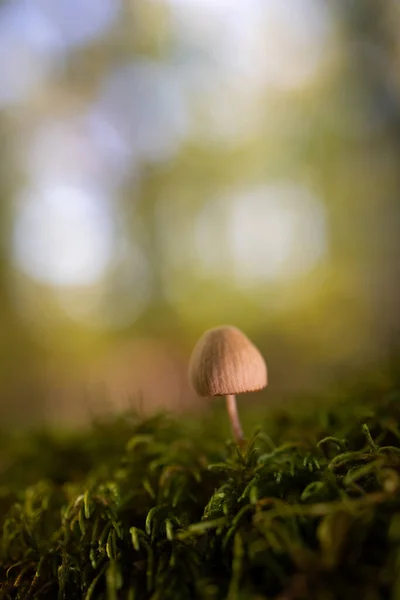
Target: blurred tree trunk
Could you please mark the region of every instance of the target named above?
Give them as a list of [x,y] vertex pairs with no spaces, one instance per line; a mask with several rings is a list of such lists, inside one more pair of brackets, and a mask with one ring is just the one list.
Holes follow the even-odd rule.
[[370,163],[372,169],[386,181],[385,186],[374,186],[375,201],[369,211],[363,198],[357,198],[360,214],[360,227],[365,226],[361,221],[364,215],[367,220],[366,229],[373,236],[371,245],[366,244],[361,269],[366,293],[371,300],[374,319],[372,334],[377,348],[387,352],[399,350],[400,328],[400,234],[400,91],[394,81],[393,65],[397,65],[399,57],[394,55],[395,49],[393,37],[400,33],[391,27],[389,12],[391,2],[377,2],[373,0],[357,0],[353,2],[342,0],[341,5],[343,20],[348,29],[350,69],[357,75],[360,94],[377,126],[370,136],[361,141],[361,151]]
[[12,421],[28,423],[35,419],[42,409],[43,403],[43,395],[38,392],[40,385],[36,378],[35,363],[38,353],[23,322],[16,308],[13,304],[12,281],[11,245],[12,241],[12,207],[13,195],[18,183],[18,174],[13,161],[13,153],[9,143],[12,138],[8,122],[1,116],[0,121],[0,276],[0,394],[2,399],[0,403],[0,418],[3,424]]

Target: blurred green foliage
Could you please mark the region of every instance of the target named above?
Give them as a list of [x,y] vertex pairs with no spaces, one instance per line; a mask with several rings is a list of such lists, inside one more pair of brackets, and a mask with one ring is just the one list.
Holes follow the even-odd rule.
[[[83,24],[103,22],[96,12],[86,22],[79,13],[96,9],[59,1],[70,9],[70,21],[38,5],[17,7],[14,21],[6,10],[0,12],[0,26],[10,31],[26,21],[26,34],[15,40],[19,53],[10,53],[10,87],[27,73],[38,74],[38,83],[3,108],[0,117],[1,160],[0,165],[0,388],[3,419],[26,418],[27,423],[50,414],[43,397],[56,404],[59,388],[74,401],[64,382],[86,385],[89,367],[93,366],[97,381],[112,386],[102,365],[125,341],[162,338],[184,358],[203,329],[229,321],[246,331],[260,345],[270,368],[271,393],[278,396],[297,391],[329,389],[343,371],[376,371],[397,351],[399,334],[399,195],[400,85],[398,74],[400,17],[397,0],[316,3],[312,0],[297,0],[289,11],[284,3],[267,2],[123,1],[115,18],[85,39]],[[67,232],[67,219],[47,216],[46,205],[56,203],[108,207],[114,236],[109,260],[100,279],[87,285],[50,283],[73,255],[78,276],[89,258],[72,254],[94,231],[83,228]],[[303,225],[300,208],[308,193],[325,215],[326,227],[319,241],[325,252],[298,275],[300,258],[320,225]],[[285,227],[285,212],[273,212],[286,195],[299,212],[300,230],[292,240]],[[103,246],[99,245],[82,245],[95,262]],[[24,210],[29,203],[41,209],[35,218]],[[149,364],[150,380],[160,379],[156,365]],[[121,366],[121,379],[129,377],[130,360]],[[17,57],[35,61],[31,70]],[[250,194],[261,189],[258,205]],[[35,9],[42,20],[29,21]],[[53,238],[54,247],[42,241]]]

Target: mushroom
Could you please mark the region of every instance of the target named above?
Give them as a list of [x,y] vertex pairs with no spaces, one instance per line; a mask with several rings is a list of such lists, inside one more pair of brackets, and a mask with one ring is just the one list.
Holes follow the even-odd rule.
[[243,332],[232,326],[221,326],[206,331],[198,341],[191,355],[189,366],[189,378],[193,388],[201,396],[205,397],[226,396],[227,408],[234,436],[238,444],[243,445],[244,436],[237,409],[236,394],[261,390],[267,386],[267,369],[265,361],[259,351]]

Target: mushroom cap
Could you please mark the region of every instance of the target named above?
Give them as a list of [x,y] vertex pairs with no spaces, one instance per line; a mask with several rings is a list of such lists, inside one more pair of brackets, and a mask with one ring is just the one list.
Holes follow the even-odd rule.
[[195,391],[201,396],[219,396],[249,392],[263,389],[267,384],[267,368],[264,359],[254,344],[238,328],[231,326],[221,326],[216,328],[206,331],[197,343],[192,353],[189,365],[189,379]]

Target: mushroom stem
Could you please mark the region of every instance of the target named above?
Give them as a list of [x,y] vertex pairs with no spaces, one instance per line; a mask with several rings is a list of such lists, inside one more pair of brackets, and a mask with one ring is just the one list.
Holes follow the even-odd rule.
[[226,395],[226,401],[227,409],[231,423],[234,436],[238,444],[242,446],[244,439],[243,430],[240,421],[237,409],[236,396],[237,395],[232,394]]

